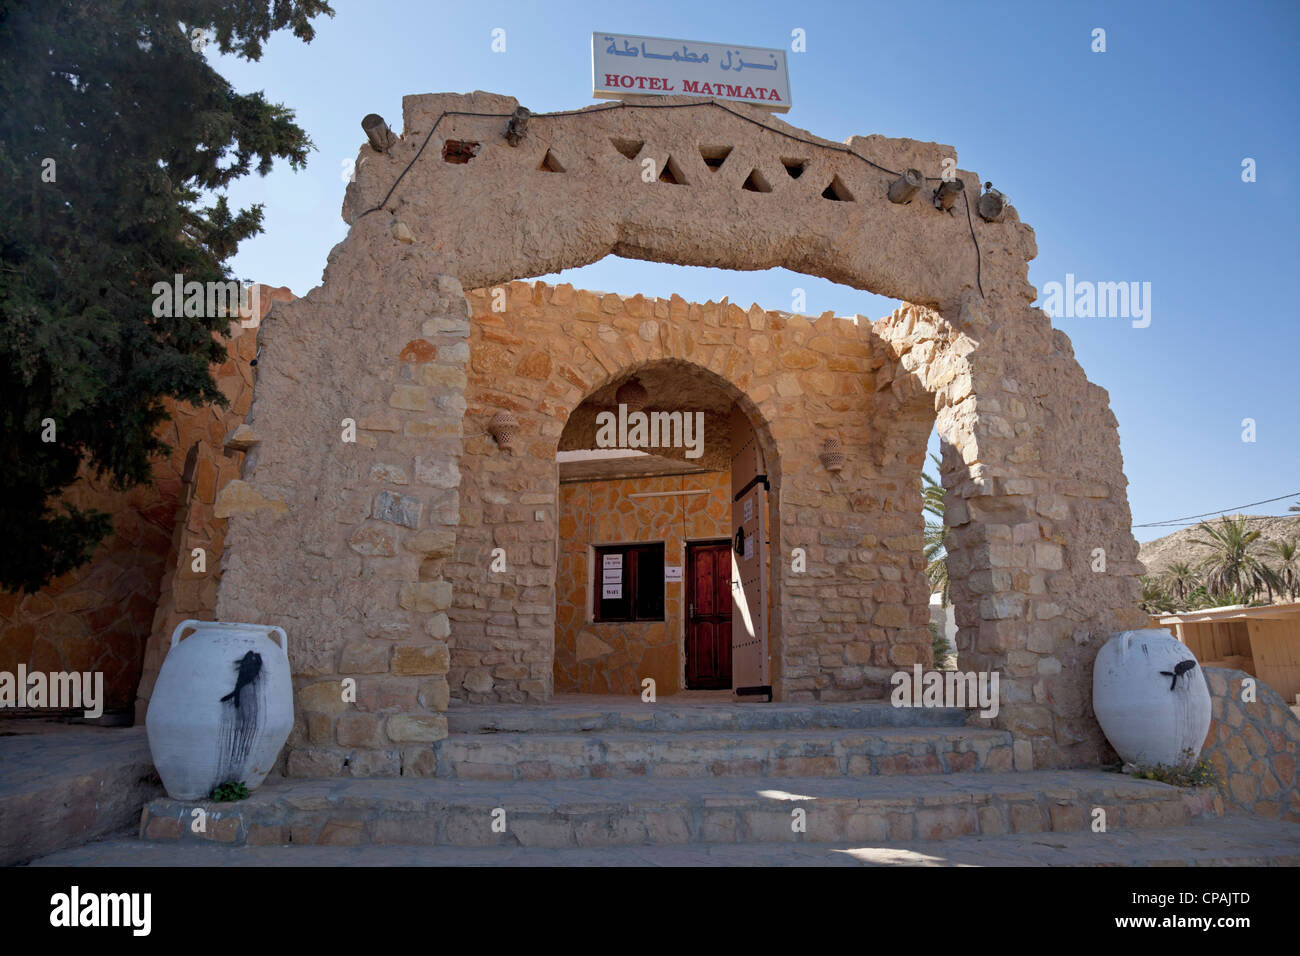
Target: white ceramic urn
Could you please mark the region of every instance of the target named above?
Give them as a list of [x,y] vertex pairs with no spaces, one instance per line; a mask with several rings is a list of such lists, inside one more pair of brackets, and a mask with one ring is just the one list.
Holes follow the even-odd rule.
[[1148,629],[1115,633],[1099,651],[1093,667],[1093,709],[1107,739],[1125,762],[1141,765],[1187,765],[1194,763],[1205,741],[1211,721],[1211,700],[1204,673],[1190,650],[1165,629]]
[[146,727],[152,758],[167,792],[173,799],[207,799],[215,787],[226,782],[243,782],[250,791],[261,784],[273,766],[293,726],[292,688],[285,630],[277,626],[186,620],[176,626],[147,710]]

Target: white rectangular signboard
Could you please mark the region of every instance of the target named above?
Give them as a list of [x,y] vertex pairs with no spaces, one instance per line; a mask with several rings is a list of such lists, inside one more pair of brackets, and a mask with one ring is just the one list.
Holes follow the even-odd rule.
[[791,106],[787,61],[784,50],[597,32],[592,34],[593,97],[616,98],[631,94],[704,96],[741,101],[777,112],[786,112]]

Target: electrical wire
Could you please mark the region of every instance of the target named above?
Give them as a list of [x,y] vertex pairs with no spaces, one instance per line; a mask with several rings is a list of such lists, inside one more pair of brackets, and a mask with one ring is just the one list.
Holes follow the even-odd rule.
[[[1294,497],[1300,496],[1300,491],[1273,498],[1253,502],[1232,508],[1227,508],[1201,514],[1155,522],[1133,525],[1134,528],[1166,526],[1185,522],[1194,524],[1196,519],[1215,516],[1231,512],[1237,512],[1243,509],[1266,503],[1271,503]],[[1257,516],[1260,517],[1295,517],[1288,515],[1280,516]]]

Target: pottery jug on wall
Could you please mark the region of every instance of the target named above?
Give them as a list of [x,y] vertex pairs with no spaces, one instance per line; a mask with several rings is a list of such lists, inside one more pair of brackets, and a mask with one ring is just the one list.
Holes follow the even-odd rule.
[[216,786],[229,782],[244,783],[250,791],[264,782],[293,726],[292,688],[285,630],[277,626],[185,620],[175,628],[146,714],[146,728],[153,759],[167,793],[174,799],[207,799]]
[[1104,733],[1123,761],[1140,765],[1188,765],[1195,762],[1208,733],[1211,717],[1211,701],[1204,673],[1190,650],[1163,628],[1121,632],[1112,636],[1095,657],[1093,680],[1093,709]]

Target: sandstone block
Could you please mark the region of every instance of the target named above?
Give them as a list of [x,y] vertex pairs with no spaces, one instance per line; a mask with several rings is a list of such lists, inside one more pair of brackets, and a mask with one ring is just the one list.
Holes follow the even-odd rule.
[[426,644],[394,646],[391,670],[394,674],[413,676],[444,674],[450,669],[450,652],[447,644],[443,642],[432,642]]
[[446,718],[439,715],[392,715],[386,722],[385,731],[389,739],[395,743],[431,743],[448,737]]
[[376,494],[372,500],[371,515],[374,519],[411,528],[418,528],[423,505],[419,498],[382,491]]
[[426,612],[442,611],[451,606],[452,596],[452,584],[446,581],[435,581],[431,582],[409,582],[402,584],[399,593],[399,606],[405,609]]

